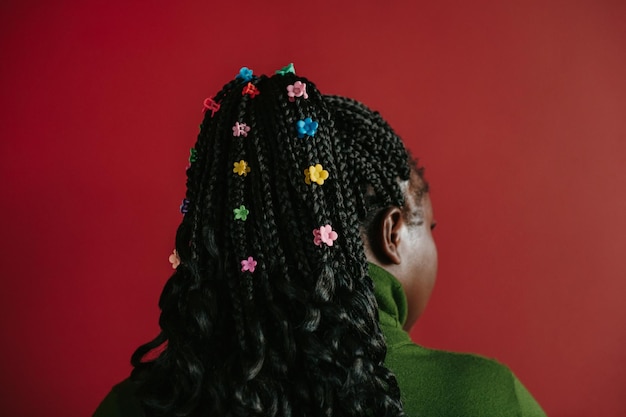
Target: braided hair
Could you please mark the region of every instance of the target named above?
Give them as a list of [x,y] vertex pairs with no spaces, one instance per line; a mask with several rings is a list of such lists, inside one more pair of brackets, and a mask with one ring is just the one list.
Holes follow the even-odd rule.
[[[277,416],[286,417],[349,416],[403,416],[399,390],[394,376],[383,364],[387,348],[377,321],[377,309],[359,228],[373,207],[404,204],[399,182],[409,178],[408,156],[402,143],[381,117],[356,101],[334,96],[323,96],[309,80],[291,73],[232,80],[213,98],[220,110],[206,112],[187,174],[186,213],[176,235],[176,248],[181,263],[165,286],[159,301],[161,333],[153,340],[137,348],[131,359],[138,395],[148,416]],[[305,83],[305,96],[289,97],[286,91],[297,82]]]

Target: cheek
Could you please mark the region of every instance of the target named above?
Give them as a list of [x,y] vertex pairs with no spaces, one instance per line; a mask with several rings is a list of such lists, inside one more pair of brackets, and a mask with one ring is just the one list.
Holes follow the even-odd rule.
[[432,238],[421,246],[422,251],[422,255],[420,260],[421,264],[419,275],[419,285],[420,303],[423,310],[426,306],[433,290],[436,280],[438,265],[438,256],[436,247]]
[[409,327],[422,313],[427,305],[435,283],[438,263],[436,246],[431,234],[427,231],[422,230],[422,233],[416,233],[411,235],[410,243],[407,247],[407,251],[405,255],[409,261],[404,266],[409,269],[405,272],[410,278],[409,283],[405,288],[410,307]]
[[438,255],[436,246],[431,234],[427,233],[416,239],[414,243],[414,255],[417,259],[422,269],[432,270],[436,273],[438,262]]
[[431,247],[432,245],[431,254],[431,261],[434,274],[436,275],[438,268],[438,253],[435,242],[434,242],[431,237]]
[[438,265],[438,255],[436,246],[431,236],[429,236],[422,239],[415,254],[418,259],[419,267],[418,278],[422,292],[427,296],[429,296],[436,280]]

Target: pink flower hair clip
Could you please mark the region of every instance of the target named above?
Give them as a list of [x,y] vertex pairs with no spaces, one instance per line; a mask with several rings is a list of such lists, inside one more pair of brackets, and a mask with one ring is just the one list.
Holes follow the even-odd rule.
[[313,241],[315,245],[320,246],[324,243],[328,246],[333,246],[334,242],[338,237],[338,234],[333,230],[331,226],[327,224],[327,225],[323,226],[318,229],[314,229],[313,232],[314,237]]
[[256,96],[260,94],[260,91],[256,88],[257,87],[250,82],[243,88],[242,92],[242,96],[249,94],[251,98],[255,98]]
[[245,123],[242,123],[236,122],[234,126],[232,128],[233,132],[233,136],[238,137],[240,136],[247,137],[247,133],[249,132],[251,128]]
[[215,101],[211,98],[206,98],[203,103],[203,109],[202,111],[203,113],[210,109],[211,113],[211,117],[213,117],[215,113],[215,112],[219,111],[220,107],[220,104]]
[[180,259],[176,250],[175,248],[172,253],[169,257],[169,261],[171,264],[173,269],[177,269],[177,268],[180,264]]
[[291,102],[295,101],[295,97],[303,97],[304,99],[308,99],[308,95],[306,91],[306,83],[302,83],[301,81],[297,81],[292,85],[287,85],[287,94]]
[[254,272],[257,265],[257,261],[252,257],[251,256],[246,260],[241,260],[241,271],[243,272],[248,271],[252,273]]

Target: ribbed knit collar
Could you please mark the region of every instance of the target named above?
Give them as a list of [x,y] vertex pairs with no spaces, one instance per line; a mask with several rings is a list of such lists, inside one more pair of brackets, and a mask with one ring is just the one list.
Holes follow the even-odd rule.
[[369,263],[369,272],[374,284],[375,296],[377,300],[380,313],[380,320],[381,324],[402,328],[406,321],[407,317],[407,299],[401,284],[395,277],[384,269],[374,264]]

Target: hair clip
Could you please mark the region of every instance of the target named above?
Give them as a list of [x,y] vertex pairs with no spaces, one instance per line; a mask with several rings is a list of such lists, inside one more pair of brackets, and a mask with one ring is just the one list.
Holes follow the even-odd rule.
[[302,138],[306,135],[310,136],[314,136],[318,127],[318,122],[314,121],[309,117],[308,117],[303,120],[299,120],[296,125],[297,126],[298,138]]
[[206,98],[203,103],[203,109],[202,111],[203,113],[210,109],[211,113],[211,117],[213,117],[215,113],[216,112],[220,109],[221,105],[213,100],[212,98]]
[[180,210],[182,214],[186,214],[188,211],[190,202],[188,199],[184,198],[180,207]]
[[242,160],[238,161],[240,162],[234,162],[233,174],[234,173],[236,173],[241,176],[241,175],[246,176],[251,170],[246,161]]
[[195,148],[191,148],[190,151],[189,162],[191,163],[195,163],[197,160],[197,151]]
[[253,76],[253,71],[250,69],[246,67],[242,67],[239,72],[236,76],[235,78],[241,80],[245,82],[247,82],[251,80]]
[[338,234],[334,231],[330,225],[326,225],[319,228],[313,230],[314,240],[313,240],[315,245],[320,246],[323,242],[328,246],[333,246],[334,242],[338,237]]
[[247,82],[249,83],[243,88],[242,92],[242,96],[248,94],[249,94],[251,98],[254,98],[261,93],[259,91],[251,82]]
[[329,176],[329,172],[326,170],[324,170],[321,164],[316,164],[315,166],[311,166],[304,170],[305,178],[305,183],[310,184],[314,182],[322,186],[324,182]]
[[289,73],[291,73],[295,75],[295,69],[293,63],[291,63],[286,66],[275,72],[276,74],[283,75],[283,76]]
[[173,269],[176,269],[180,264],[180,259],[176,250],[175,248],[172,253],[169,257],[169,261],[171,264]]
[[291,102],[295,101],[295,97],[303,97],[304,99],[308,99],[308,95],[306,91],[306,83],[302,83],[301,81],[297,81],[292,85],[288,85],[287,88],[288,93],[287,94]]
[[247,133],[249,132],[251,128],[244,123],[242,123],[236,122],[234,126],[232,128],[233,132],[233,136],[237,137],[242,136],[247,137]]
[[238,208],[233,209],[234,217],[235,220],[239,220],[246,221],[249,213],[249,210],[243,205],[242,205]]
[[254,272],[257,265],[257,261],[255,261],[253,257],[249,256],[247,260],[241,260],[241,270],[242,272],[249,271],[252,273]]

